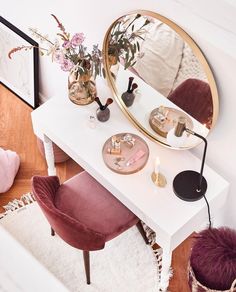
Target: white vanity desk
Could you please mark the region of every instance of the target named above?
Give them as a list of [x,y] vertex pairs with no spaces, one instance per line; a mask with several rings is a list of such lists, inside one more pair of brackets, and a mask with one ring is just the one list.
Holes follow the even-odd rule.
[[[33,128],[36,135],[44,139],[45,143],[49,175],[54,175],[55,172],[51,141],[53,141],[115,196],[156,232],[157,242],[163,249],[163,260],[160,287],[164,289],[168,287],[169,279],[168,273],[171,263],[172,251],[194,231],[206,225],[208,221],[207,208],[204,199],[191,203],[183,201],[174,195],[172,188],[172,182],[175,175],[181,171],[190,169],[199,171],[201,161],[188,151],[176,151],[165,148],[151,141],[136,129],[125,117],[115,102],[110,106],[111,114],[110,120],[104,123],[98,122],[95,130],[88,127],[89,115],[95,115],[95,111],[98,106],[95,102],[86,106],[78,106],[72,103],[66,96],[58,97],[49,100],[32,113]],[[130,132],[141,136],[147,142],[150,152],[148,163],[141,171],[130,175],[121,175],[113,172],[104,165],[102,154],[102,148],[105,141],[111,136],[121,132]],[[214,216],[226,200],[229,184],[221,177],[206,165],[204,173],[208,183],[207,196],[211,209],[213,220]],[[161,172],[167,177],[167,186],[162,189],[153,184],[151,176],[154,166],[154,159],[159,155],[161,162]],[[100,85],[99,92],[99,97],[111,97],[105,86]]]

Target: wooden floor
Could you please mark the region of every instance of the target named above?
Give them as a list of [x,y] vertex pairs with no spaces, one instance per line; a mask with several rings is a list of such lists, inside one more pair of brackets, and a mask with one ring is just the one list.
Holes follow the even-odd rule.
[[[1,213],[2,206],[14,198],[18,198],[23,194],[29,192],[31,189],[30,183],[32,175],[46,175],[47,173],[45,160],[40,154],[38,150],[35,137],[33,133],[30,114],[32,109],[4,87],[0,84],[0,147],[15,151],[20,155],[21,165],[13,186],[9,191],[3,194],[0,194],[0,211]],[[173,254],[173,260],[172,264],[174,275],[170,282],[169,291],[174,292],[189,292],[187,281],[187,274],[186,269],[192,241],[192,238],[189,238],[176,249]],[[82,170],[74,161],[70,160],[65,163],[57,164],[57,172],[62,182],[67,179]],[[175,220],[170,213],[169,215],[170,220]]]

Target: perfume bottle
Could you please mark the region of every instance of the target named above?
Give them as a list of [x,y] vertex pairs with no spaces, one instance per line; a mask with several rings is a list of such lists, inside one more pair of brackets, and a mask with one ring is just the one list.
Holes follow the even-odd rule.
[[111,138],[111,148],[108,148],[107,151],[108,154],[112,154],[117,155],[121,154],[121,142],[119,138],[118,139],[116,135],[113,135]]
[[95,116],[91,115],[90,114],[88,124],[91,129],[95,129],[96,127],[96,120]]

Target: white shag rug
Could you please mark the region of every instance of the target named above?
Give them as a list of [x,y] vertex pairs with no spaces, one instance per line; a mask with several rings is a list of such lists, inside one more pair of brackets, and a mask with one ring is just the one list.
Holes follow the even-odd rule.
[[29,251],[71,291],[76,292],[81,292],[85,291],[94,292],[154,292],[158,291],[158,283],[160,271],[160,267],[161,249],[154,253],[150,245],[146,245],[143,239],[135,226],[114,239],[107,243],[104,249],[99,251],[90,252],[91,281],[91,285],[87,285],[85,275],[82,251],[74,248],[65,243],[59,236],[50,236],[50,227],[42,212],[35,201],[33,203],[30,194],[25,197],[26,204],[22,201],[16,200],[8,206],[8,211],[3,215],[0,214],[0,224]]

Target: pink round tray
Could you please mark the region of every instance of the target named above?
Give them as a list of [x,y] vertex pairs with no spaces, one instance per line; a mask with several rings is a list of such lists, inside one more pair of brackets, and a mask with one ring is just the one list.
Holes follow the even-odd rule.
[[[186,127],[191,130],[193,129],[193,122],[189,116],[183,111],[179,110],[175,108],[161,106],[151,111],[149,119],[149,123],[151,127],[156,133],[165,138],[166,138],[169,131],[171,129],[176,126],[176,125],[178,121],[179,117],[184,117],[186,120]],[[158,119],[154,118],[160,113],[160,108],[162,107],[166,113],[165,119],[161,123]]]
[[[102,150],[103,159],[108,168],[117,173],[122,174],[131,174],[137,172],[143,168],[146,164],[148,160],[149,154],[149,149],[147,143],[140,137],[134,134],[128,133],[119,133],[109,138],[105,143]],[[112,137],[116,136],[116,140],[120,141],[120,153],[116,153],[112,154],[111,152],[112,146]],[[127,141],[127,137],[132,138],[132,141]]]

